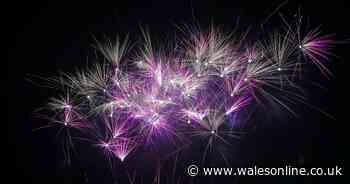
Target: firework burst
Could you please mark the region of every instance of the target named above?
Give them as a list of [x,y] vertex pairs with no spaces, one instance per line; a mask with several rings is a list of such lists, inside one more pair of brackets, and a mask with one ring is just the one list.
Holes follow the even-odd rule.
[[300,101],[306,100],[301,96],[293,91],[299,91],[298,80],[294,75],[302,70],[305,59],[310,61],[327,76],[330,72],[323,62],[329,59],[331,46],[334,42],[330,36],[322,36],[319,29],[311,30],[302,38],[299,26],[294,32],[289,25],[287,31],[275,32],[267,36],[265,40],[246,40],[245,36],[235,37],[220,30],[212,27],[207,31],[187,26],[183,31],[189,36],[179,40],[175,48],[158,50],[153,47],[150,35],[142,31],[145,42],[136,53],[134,57],[128,57],[131,50],[126,38],[123,42],[119,38],[114,42],[98,43],[96,48],[100,51],[107,61],[102,63],[96,62],[93,68],[79,71],[75,74],[63,74],[57,79],[49,80],[60,83],[66,93],[63,97],[51,100],[48,107],[55,114],[49,118],[53,122],[65,128],[78,130],[86,134],[110,159],[117,158],[122,162],[140,147],[156,149],[159,144],[170,144],[176,147],[163,155],[168,155],[183,149],[191,149],[186,146],[197,141],[192,137],[198,137],[207,145],[204,151],[203,160],[209,150],[215,149],[217,144],[230,145],[229,138],[239,138],[240,132],[232,128],[230,124],[236,118],[240,118],[241,111],[249,111],[252,104],[258,107],[265,104],[260,103],[262,98],[275,102],[293,113],[295,112],[281,99],[292,96]]

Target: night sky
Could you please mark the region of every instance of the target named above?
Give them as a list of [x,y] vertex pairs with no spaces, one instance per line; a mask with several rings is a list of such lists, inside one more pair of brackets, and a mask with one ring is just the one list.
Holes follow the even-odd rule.
[[[4,183],[14,183],[18,182],[39,184],[72,183],[114,183],[116,177],[111,175],[107,162],[94,148],[82,145],[79,150],[84,152],[72,157],[72,166],[64,165],[64,158],[59,141],[55,136],[57,129],[53,128],[36,131],[31,131],[46,122],[35,116],[34,111],[44,105],[51,96],[55,96],[55,91],[47,88],[43,88],[29,81],[31,74],[46,77],[56,76],[59,71],[71,72],[93,62],[95,57],[94,38],[102,41],[106,38],[114,38],[117,34],[122,36],[127,34],[136,41],[140,36],[140,26],[148,27],[152,37],[161,42],[173,37],[176,29],[174,25],[194,22],[206,28],[212,23],[223,27],[228,30],[234,27],[238,18],[242,31],[250,26],[252,30],[259,28],[261,22],[283,1],[279,0],[269,1],[235,0],[217,1],[120,1],[116,0],[112,3],[99,1],[93,3],[83,2],[64,2],[60,1],[48,3],[38,2],[14,2],[10,5],[3,7],[4,11],[2,26],[8,33],[1,35],[8,44],[3,44],[7,51],[7,73],[6,84],[1,89],[7,93],[4,97],[8,104],[6,133],[7,139],[1,150],[10,152],[2,159],[6,162],[2,166],[10,181]],[[348,44],[341,42],[333,51],[335,55],[327,65],[335,75],[328,80],[313,70],[311,80],[321,84],[323,88],[312,86],[307,88],[309,102],[335,117],[336,120],[328,118],[324,115],[303,105],[296,105],[300,118],[293,117],[285,112],[266,112],[280,116],[269,119],[258,117],[254,126],[246,137],[232,152],[242,165],[282,166],[288,163],[308,167],[326,167],[345,166],[345,149],[348,145],[345,141],[345,134],[348,134],[345,127],[349,120],[344,118],[347,114],[348,80],[347,63],[350,57]],[[349,2],[342,0],[325,1],[310,0],[289,2],[280,9],[280,13],[290,16],[300,10],[303,16],[309,19],[309,26],[314,27],[321,25],[322,33],[335,33],[335,38],[342,42],[350,37],[349,13],[350,9]],[[241,177],[211,178],[195,179],[203,183],[218,183],[218,181],[229,183],[339,183],[345,177],[261,177],[257,178]],[[266,23],[269,28],[278,27],[282,24],[277,14]],[[181,163],[179,170],[184,170],[188,163]],[[142,166],[142,160],[135,160],[133,164],[137,163]],[[145,182],[150,178],[145,170]]]

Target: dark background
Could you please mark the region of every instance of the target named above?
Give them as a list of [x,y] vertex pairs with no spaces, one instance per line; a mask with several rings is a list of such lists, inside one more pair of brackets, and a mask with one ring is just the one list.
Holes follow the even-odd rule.
[[[105,36],[113,38],[115,35],[129,33],[131,37],[138,37],[140,33],[139,25],[148,25],[153,36],[160,40],[173,36],[174,24],[189,23],[197,22],[204,27],[212,22],[229,29],[235,25],[236,18],[240,16],[240,24],[244,29],[249,25],[258,26],[282,1],[254,1],[250,0],[212,1],[164,1],[120,1],[108,2],[96,1],[92,3],[84,2],[13,2],[8,6],[3,6],[2,26],[8,33],[2,35],[2,39],[9,42],[3,45],[7,48],[8,74],[3,90],[9,94],[3,97],[8,102],[8,119],[6,128],[7,140],[1,152],[10,152],[2,159],[6,162],[2,166],[11,183],[20,182],[40,184],[41,183],[113,183],[113,179],[99,157],[89,153],[85,156],[80,156],[81,160],[73,158],[72,166],[65,166],[62,161],[63,157],[54,129],[33,132],[32,129],[43,121],[33,116],[33,111],[46,103],[49,97],[55,95],[53,90],[39,87],[27,81],[28,73],[47,77],[56,76],[59,69],[68,72],[85,65],[88,58],[93,58],[93,35],[102,41]],[[317,112],[301,106],[298,111],[302,117],[298,119],[285,118],[285,120],[273,121],[265,123],[259,122],[253,132],[241,143],[239,158],[250,164],[255,163],[265,166],[272,165],[282,165],[286,163],[295,163],[313,167],[324,167],[345,166],[345,143],[346,125],[349,121],[345,118],[348,110],[346,103],[348,76],[346,72],[349,57],[348,44],[338,44],[334,52],[337,57],[329,64],[335,76],[328,80],[317,75],[315,80],[322,83],[327,89],[309,88],[309,101],[334,116],[337,120],[332,120]],[[349,2],[340,0],[324,1],[310,0],[289,2],[279,10],[284,14],[291,15],[297,12],[300,6],[303,17],[310,17],[310,23],[315,26],[322,25],[323,33],[336,33],[336,39],[343,40],[349,38],[349,13],[350,9]],[[223,181],[241,183],[331,183],[340,182],[345,177],[269,177],[245,178],[219,178]],[[269,22],[270,27],[282,24],[273,18]],[[201,181],[210,182],[207,177]]]

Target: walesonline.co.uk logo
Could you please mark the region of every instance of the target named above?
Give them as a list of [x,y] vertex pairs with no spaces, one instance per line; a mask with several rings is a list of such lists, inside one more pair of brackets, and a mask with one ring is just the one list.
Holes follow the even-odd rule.
[[258,167],[257,166],[246,168],[225,168],[205,167],[200,169],[195,165],[191,165],[187,167],[187,172],[189,176],[199,176],[197,175],[204,176],[343,176],[342,168],[337,166],[330,168],[299,168],[290,166],[270,168]]

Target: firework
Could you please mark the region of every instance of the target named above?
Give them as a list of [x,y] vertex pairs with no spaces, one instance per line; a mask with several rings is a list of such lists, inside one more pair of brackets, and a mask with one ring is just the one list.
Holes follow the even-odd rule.
[[[241,133],[233,128],[232,122],[239,118],[242,111],[248,112],[252,105],[259,107],[266,104],[259,103],[265,98],[269,101],[273,101],[290,111],[295,112],[282,100],[291,96],[290,101],[296,98],[300,101],[306,100],[295,91],[299,91],[298,80],[295,76],[305,64],[314,64],[324,75],[331,73],[323,62],[329,59],[331,46],[334,42],[330,36],[322,36],[318,28],[308,32],[303,38],[298,25],[294,32],[291,25],[285,32],[275,32],[266,36],[267,40],[247,40],[245,36],[234,36],[212,27],[206,32],[198,28],[188,27],[185,33],[190,36],[177,40],[174,47],[169,49],[155,49],[148,32],[142,31],[145,42],[139,49],[132,49],[126,38],[123,42],[119,38],[114,42],[109,41],[105,44],[98,42],[97,47],[105,58],[107,62],[96,62],[93,68],[79,71],[75,74],[62,74],[58,79],[50,80],[59,83],[65,93],[62,98],[52,99],[48,106],[54,115],[49,119],[63,128],[79,130],[111,159],[116,158],[123,162],[141,147],[157,152],[168,151],[167,155],[187,149],[198,140],[205,142],[204,156],[218,144],[230,145],[229,138],[238,138]],[[131,51],[137,57],[129,57]],[[172,149],[164,149],[164,143]],[[138,152],[132,155],[143,154]]]

